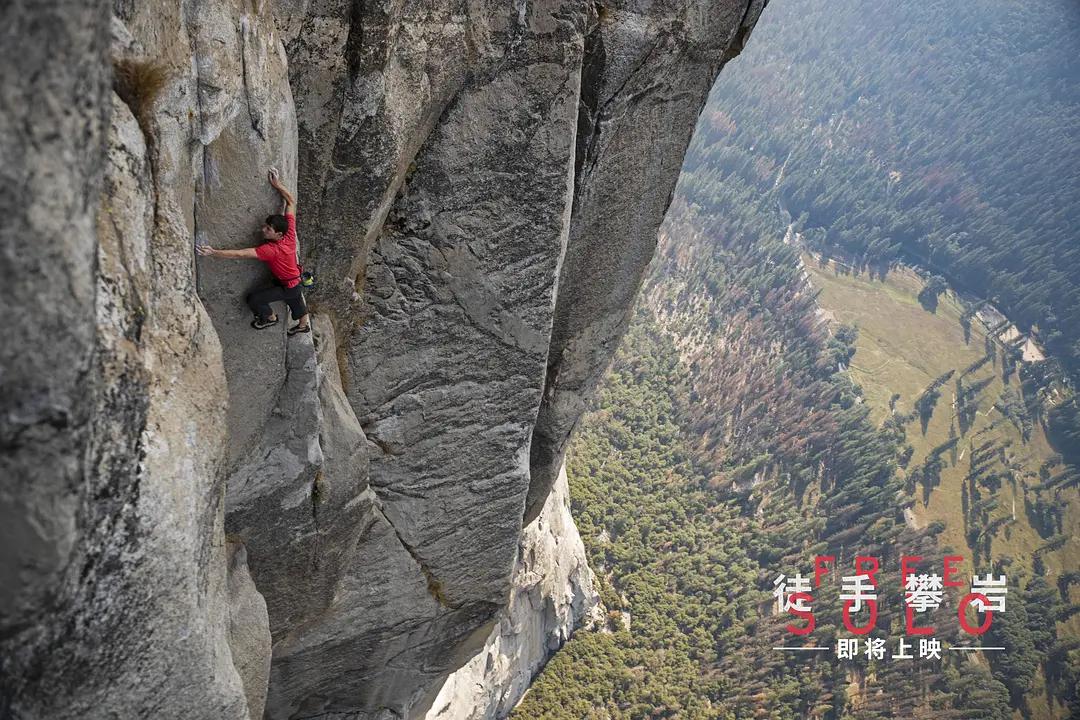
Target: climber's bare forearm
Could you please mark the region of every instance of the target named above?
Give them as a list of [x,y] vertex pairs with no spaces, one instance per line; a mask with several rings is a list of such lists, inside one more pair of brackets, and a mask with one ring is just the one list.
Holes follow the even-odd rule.
[[282,198],[282,214],[295,214],[295,200],[292,194],[283,186],[275,186]]
[[232,249],[217,249],[207,245],[197,247],[200,255],[231,259],[257,259],[255,248]]
[[283,203],[282,213],[295,213],[295,198],[284,185],[280,180],[279,176],[276,170],[271,170],[269,174],[269,179],[271,184],[280,195]]

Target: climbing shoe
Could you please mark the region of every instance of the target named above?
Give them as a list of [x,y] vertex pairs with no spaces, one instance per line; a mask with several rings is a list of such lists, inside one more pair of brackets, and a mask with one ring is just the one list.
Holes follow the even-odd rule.
[[264,329],[277,324],[278,320],[277,318],[270,320],[264,320],[257,318],[251,322],[251,327],[258,330]]

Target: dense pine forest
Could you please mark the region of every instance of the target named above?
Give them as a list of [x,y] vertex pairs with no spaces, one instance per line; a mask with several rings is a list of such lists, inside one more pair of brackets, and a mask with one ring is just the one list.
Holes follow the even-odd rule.
[[[1078,487],[1075,381],[1080,372],[1080,247],[1073,221],[1080,213],[1080,9],[1067,0],[893,3],[876,0],[773,0],[743,56],[725,70],[700,121],[634,322],[568,457],[573,509],[608,611],[605,626],[581,631],[552,659],[514,714],[514,718],[1060,718],[1080,716],[1080,643],[1075,625],[1080,585],[1071,538]],[[807,572],[815,554],[832,555],[849,568],[856,554],[875,555],[895,571],[901,553],[919,555],[931,566],[953,553],[966,557],[965,571],[1009,573],[1009,606],[981,642],[1004,653],[944,653],[942,660],[837,660],[832,652],[810,657],[772,649],[792,642],[770,593],[776,573]],[[935,337],[911,360],[929,375],[861,371],[873,332],[890,334],[900,319],[888,317],[877,327],[845,324],[843,299],[855,282],[938,325],[955,327],[956,370],[940,357],[923,367],[918,355],[944,352]],[[974,312],[988,300],[1047,351],[1048,360],[1022,362],[1019,344],[973,324]],[[814,641],[828,647],[844,634],[835,587],[822,586]],[[894,641],[904,633],[899,599],[887,600],[872,636]],[[952,604],[933,617],[945,644],[959,641]]]
[[[713,171],[751,162],[756,173],[776,181],[782,203],[795,216],[812,247],[843,250],[862,267],[882,268],[899,259],[917,262],[975,297],[992,301],[1025,331],[1032,330],[1075,382],[1080,376],[1080,92],[1080,5],[1069,0],[979,0],[923,2],[779,0],[771,5],[745,56],[721,76],[705,118],[712,142],[730,147],[732,155],[690,154],[686,168],[694,173],[698,163],[711,163]],[[1061,451],[1080,461],[1080,406],[1073,398],[1046,409]]]

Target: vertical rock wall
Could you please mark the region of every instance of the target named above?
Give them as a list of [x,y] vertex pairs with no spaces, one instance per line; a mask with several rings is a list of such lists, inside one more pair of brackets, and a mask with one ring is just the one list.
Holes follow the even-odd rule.
[[657,230],[672,196],[691,133],[713,83],[722,66],[741,51],[767,0],[696,0],[690,1],[605,3],[601,21],[591,28],[586,40],[576,153],[575,190],[566,256],[552,329],[543,399],[531,442],[531,480],[526,511],[526,522],[538,513],[561,465],[568,438],[625,330],[644,272],[655,250]]
[[[587,582],[566,567],[542,581],[542,564],[531,555],[572,526],[562,522],[522,532],[547,501],[568,435],[621,334],[697,114],[720,65],[737,51],[761,9],[761,0],[582,3],[569,0],[451,0],[360,2],[341,0],[118,0],[3,5],[0,27],[12,61],[3,68],[0,111],[4,211],[2,268],[20,342],[3,352],[0,487],[0,717],[406,718],[426,715],[447,677],[484,649],[504,687],[477,702],[499,715],[588,604]],[[301,255],[320,278],[313,334],[286,339],[284,325],[254,332],[242,297],[269,276],[259,262],[194,257],[194,246],[249,247],[279,200],[264,179],[271,164],[298,188]],[[460,693],[435,709],[441,718],[465,712]]]
[[[431,702],[429,691],[475,650],[509,593],[520,536],[519,518],[534,519],[555,477],[567,438],[623,330],[697,115],[719,68],[740,49],[765,2],[625,3],[548,2],[357,5],[313,1],[288,44],[300,135],[301,199],[317,238],[306,255],[324,283],[318,307],[333,317],[342,347],[342,385],[369,442],[371,486],[379,512],[357,548],[366,560],[347,568],[333,612],[275,648],[274,702],[285,712],[354,712],[373,718],[381,706],[406,716]],[[399,572],[369,573],[368,556],[400,559]],[[349,669],[328,680],[314,665],[328,656]],[[363,593],[391,598],[372,622]]]
[[[223,514],[226,389],[218,338],[194,291],[192,158],[188,114],[190,52],[177,17],[162,13],[154,21],[169,28],[170,47],[146,48],[111,21],[106,3],[5,3],[0,13],[9,61],[4,65],[0,133],[5,177],[4,270],[17,281],[5,286],[6,302],[23,308],[12,331],[20,340],[3,359],[3,489],[0,494],[0,525],[4,530],[2,610],[0,614],[0,716],[17,718],[159,717],[248,718],[247,700],[228,645],[229,614]],[[111,79],[110,43],[116,60],[125,71]]]

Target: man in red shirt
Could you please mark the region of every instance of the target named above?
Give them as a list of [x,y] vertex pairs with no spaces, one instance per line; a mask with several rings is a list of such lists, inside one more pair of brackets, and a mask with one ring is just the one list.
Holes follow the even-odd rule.
[[266,263],[276,280],[275,284],[251,293],[246,299],[255,316],[251,326],[256,329],[263,329],[276,324],[278,319],[269,303],[284,300],[298,323],[288,330],[288,335],[310,332],[309,318],[300,283],[301,271],[297,262],[298,244],[295,221],[295,199],[281,182],[276,168],[269,171],[269,181],[282,197],[284,214],[268,216],[262,228],[262,235],[266,242],[254,248],[234,249],[216,249],[208,245],[197,245],[199,255],[238,259],[259,259]]

